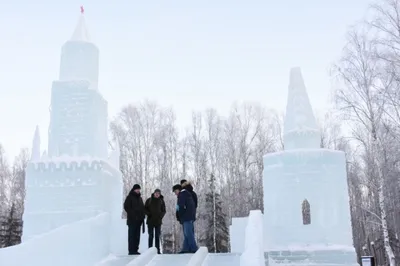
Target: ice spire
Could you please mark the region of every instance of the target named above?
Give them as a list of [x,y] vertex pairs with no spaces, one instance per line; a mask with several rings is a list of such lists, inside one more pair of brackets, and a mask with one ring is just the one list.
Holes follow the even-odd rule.
[[78,23],[70,40],[70,41],[83,42],[90,42],[90,40],[88,32],[85,21],[84,13],[84,9],[82,5],[80,8],[81,9],[81,13],[79,18]]
[[40,160],[41,156],[40,151],[40,145],[41,145],[39,128],[37,125],[36,127],[32,143],[32,147],[31,160],[33,161]]
[[284,123],[284,142],[285,150],[289,149],[310,148],[320,148],[321,137],[320,136],[320,132],[316,122],[308,96],[300,68],[296,67],[291,69],[290,74],[286,112]]

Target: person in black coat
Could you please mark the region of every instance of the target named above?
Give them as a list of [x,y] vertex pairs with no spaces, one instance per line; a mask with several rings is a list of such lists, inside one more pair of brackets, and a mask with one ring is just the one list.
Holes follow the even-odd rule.
[[125,200],[124,205],[124,209],[127,214],[128,236],[128,245],[129,255],[139,255],[138,249],[139,249],[141,230],[140,232],[141,227],[144,222],[145,214],[145,209],[143,201],[140,192],[141,188],[139,184],[135,184],[132,189],[129,193]]
[[156,189],[149,199],[147,199],[145,205],[145,212],[147,216],[147,220],[149,240],[149,248],[153,247],[153,240],[155,235],[155,246],[157,249],[159,255],[160,253],[160,239],[162,220],[166,213],[166,209],[164,200],[160,189]]

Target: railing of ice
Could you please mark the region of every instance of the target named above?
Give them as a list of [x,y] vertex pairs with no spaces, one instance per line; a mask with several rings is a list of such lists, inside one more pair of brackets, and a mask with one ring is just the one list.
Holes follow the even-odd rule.
[[263,241],[263,223],[262,214],[260,210],[251,210],[249,216],[248,221],[245,232],[245,248],[243,253],[240,258],[240,266],[265,266],[264,250]]

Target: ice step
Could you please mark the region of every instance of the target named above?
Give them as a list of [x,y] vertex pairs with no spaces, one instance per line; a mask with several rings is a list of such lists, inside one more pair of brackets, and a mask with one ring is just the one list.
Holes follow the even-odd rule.
[[206,258],[204,266],[240,266],[240,254],[232,253],[221,253],[217,254],[208,254],[207,258]]
[[139,256],[131,256],[125,255],[127,256],[116,256],[113,258],[108,259],[100,264],[97,265],[99,266],[125,266],[130,262]]
[[146,266],[186,266],[190,260],[193,255],[194,254],[164,254],[162,255],[156,255],[153,260],[149,262]]

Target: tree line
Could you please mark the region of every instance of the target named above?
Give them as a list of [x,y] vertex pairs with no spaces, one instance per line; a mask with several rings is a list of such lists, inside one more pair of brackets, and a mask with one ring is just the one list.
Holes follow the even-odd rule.
[[24,209],[25,189],[25,170],[29,157],[29,151],[26,149],[22,149],[19,154],[15,159],[11,166],[6,157],[5,152],[1,144],[0,145],[0,248],[12,246],[20,243],[22,234],[23,226],[22,217]]
[[121,154],[120,165],[124,180],[125,195],[136,182],[142,185],[142,192],[147,198],[155,188],[161,188],[167,208],[167,214],[163,220],[162,240],[164,252],[178,252],[181,239],[181,226],[176,222],[175,213],[176,196],[172,194],[172,186],[182,179],[191,180],[199,196],[198,218],[195,224],[196,235],[199,245],[206,245],[211,252],[229,252],[229,226],[231,217],[244,217],[253,209],[263,209],[263,192],[262,179],[263,163],[262,158],[264,154],[279,150],[281,122],[275,112],[255,104],[234,104],[227,118],[219,115],[215,109],[209,109],[203,112],[193,112],[191,125],[184,134],[179,134],[173,110],[169,108],[164,108],[151,101],[147,101],[124,107],[111,124],[112,139],[119,142]]
[[342,142],[342,148],[347,152],[348,168],[348,176],[354,241],[358,254],[371,254],[377,256],[377,264],[394,266],[400,264],[400,244],[398,236],[400,232],[400,154],[399,150],[400,126],[400,74],[399,70],[400,58],[400,0],[382,0],[372,4],[366,17],[350,29],[347,35],[347,42],[343,50],[341,57],[332,69],[332,75],[336,78],[337,86],[335,93],[335,99],[339,117],[342,121],[346,121],[350,130],[347,135],[348,139]]

